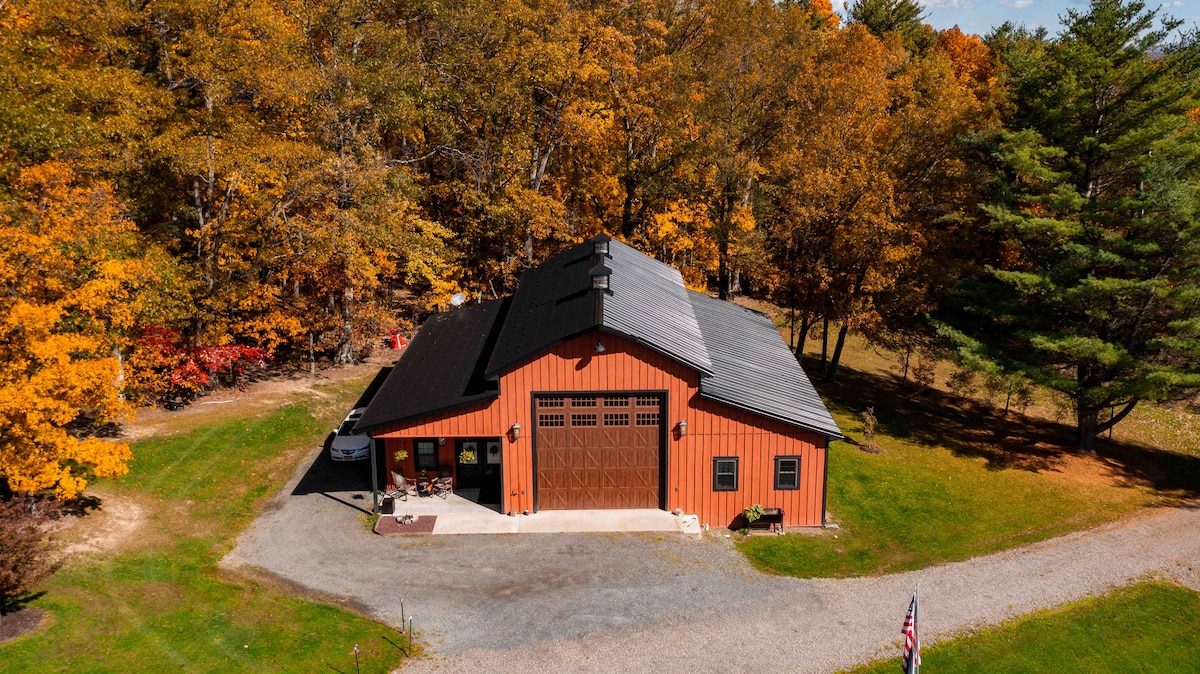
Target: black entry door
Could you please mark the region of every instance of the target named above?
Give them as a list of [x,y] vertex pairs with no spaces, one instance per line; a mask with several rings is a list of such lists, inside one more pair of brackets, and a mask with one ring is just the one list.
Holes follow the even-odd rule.
[[499,505],[501,496],[502,460],[502,441],[498,438],[459,439],[456,449],[456,473],[455,486],[456,490],[479,490],[477,503]]

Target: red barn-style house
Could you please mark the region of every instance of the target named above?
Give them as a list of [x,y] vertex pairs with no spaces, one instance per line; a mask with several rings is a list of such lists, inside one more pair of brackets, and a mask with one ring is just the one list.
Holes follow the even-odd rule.
[[384,454],[387,468],[409,476],[450,474],[455,492],[508,513],[571,509],[655,508],[690,513],[715,526],[730,526],[750,504],[781,509],[786,526],[820,526],[824,523],[827,443],[842,434],[771,321],[760,313],[686,289],[679,271],[602,234],[525,272],[515,295],[436,314],[425,323],[368,407],[356,428],[368,431]]

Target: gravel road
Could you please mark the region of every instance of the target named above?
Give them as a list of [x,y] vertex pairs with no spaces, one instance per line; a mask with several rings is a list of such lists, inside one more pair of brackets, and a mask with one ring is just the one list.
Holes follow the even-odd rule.
[[300,585],[347,600],[385,623],[400,625],[399,599],[404,598],[406,612],[415,615],[427,656],[407,664],[403,671],[574,672],[829,672],[898,652],[899,628],[915,582],[921,583],[923,640],[926,644],[1002,620],[1103,592],[1155,573],[1200,590],[1200,507],[1153,509],[1113,524],[1013,550],[915,572],[870,578],[805,580],[767,576],[755,572],[723,537],[699,541],[643,534],[542,534],[381,538],[365,530],[352,508],[369,505],[362,492],[297,489],[300,475],[244,533],[223,564],[256,566]]

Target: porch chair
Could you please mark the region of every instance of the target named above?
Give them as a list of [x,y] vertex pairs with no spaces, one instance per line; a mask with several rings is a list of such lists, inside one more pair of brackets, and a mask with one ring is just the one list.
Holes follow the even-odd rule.
[[441,476],[433,480],[431,488],[433,493],[434,494],[444,499],[452,492],[452,478],[448,476]]
[[400,471],[390,471],[392,487],[384,492],[384,496],[406,501],[409,495],[416,495],[416,487],[404,477]]

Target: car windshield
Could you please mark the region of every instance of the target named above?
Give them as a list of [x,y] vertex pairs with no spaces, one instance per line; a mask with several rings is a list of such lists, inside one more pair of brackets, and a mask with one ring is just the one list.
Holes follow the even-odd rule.
[[353,429],[357,421],[351,420],[346,420],[341,426],[338,431],[338,435],[349,435],[353,434]]

